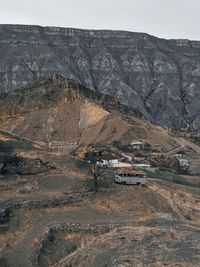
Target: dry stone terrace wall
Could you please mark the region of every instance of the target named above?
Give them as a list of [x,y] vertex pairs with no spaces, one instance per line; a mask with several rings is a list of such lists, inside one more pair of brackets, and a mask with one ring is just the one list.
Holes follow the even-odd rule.
[[[136,258],[136,253],[140,248],[141,243],[142,245],[142,251],[140,251],[140,256],[144,257],[144,248],[148,252],[149,249],[149,255],[147,255],[147,259],[152,258],[151,260],[155,261],[154,257],[156,253],[163,255],[162,250],[158,252],[161,246],[165,246],[171,249],[165,249],[171,261],[184,259],[184,253],[188,254],[186,249],[190,250],[185,261],[186,263],[188,260],[188,256],[194,259],[195,257],[196,247],[191,246],[191,244],[197,244],[199,239],[198,230],[189,225],[177,220],[156,219],[150,221],[137,223],[135,222],[115,224],[71,224],[69,223],[53,225],[48,228],[40,240],[40,244],[36,250],[35,255],[35,264],[43,267],[45,263],[44,259],[52,256],[52,252],[55,253],[56,242],[61,240],[58,235],[65,236],[63,242],[67,245],[67,236],[75,233],[73,241],[77,238],[80,239],[84,236],[94,235],[93,241],[87,242],[81,245],[74,242],[74,246],[68,247],[73,250],[67,250],[62,257],[60,253],[60,259],[64,256],[67,260],[70,253],[74,253],[72,257],[76,256],[75,250],[78,253],[85,251],[91,246],[97,244],[99,240],[103,241],[97,249],[101,251],[105,244],[104,241],[108,235],[110,246],[106,251],[107,254],[111,246],[112,251],[112,239],[113,233],[116,233],[116,240],[120,240],[120,246],[117,251],[116,241],[114,247],[116,254],[118,255],[123,251],[123,257],[127,252],[127,245],[130,244],[130,253]],[[68,266],[64,259],[63,259],[52,266]],[[176,250],[175,256],[172,257],[172,250]],[[92,256],[96,255],[99,252],[92,251]],[[128,241],[128,235],[132,235],[132,238]],[[77,261],[71,266],[77,266]],[[136,244],[136,250],[132,249]],[[84,257],[88,257],[89,251]],[[175,265],[175,262],[169,266]],[[54,263],[57,262],[53,258]],[[122,245],[124,250],[121,250]],[[134,266],[135,264],[130,265]]]
[[2,223],[6,222],[12,212],[12,210],[17,209],[23,208],[30,209],[34,209],[51,207],[55,207],[63,205],[74,204],[72,203],[80,202],[90,197],[95,193],[91,192],[87,192],[85,193],[74,193],[72,194],[49,198],[40,199],[26,200],[7,200],[0,202],[0,224],[2,220]]
[[7,92],[32,84],[44,77],[48,77],[55,73],[74,79],[87,88],[113,96],[123,104],[137,108],[145,117],[155,123],[176,129],[185,128],[194,131],[200,131],[200,119],[198,115],[200,111],[199,103],[200,99],[200,42],[185,40],[166,40],[157,38],[144,33],[137,33],[118,31],[100,31],[65,28],[13,25],[0,25],[0,92]]

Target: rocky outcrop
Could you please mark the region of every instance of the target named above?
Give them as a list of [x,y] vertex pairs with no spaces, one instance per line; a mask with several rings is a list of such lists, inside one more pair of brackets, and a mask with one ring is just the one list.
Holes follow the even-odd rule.
[[200,131],[200,119],[198,115],[200,111],[199,103],[200,99],[200,42],[185,40],[169,40],[159,39],[148,34],[117,31],[99,31],[64,28],[31,26],[15,25],[0,25],[0,92],[6,92],[32,84],[43,77],[48,77],[55,73],[74,79],[86,87],[99,92],[113,96],[121,103],[138,108],[141,113],[151,122],[176,129],[187,128],[193,131]]

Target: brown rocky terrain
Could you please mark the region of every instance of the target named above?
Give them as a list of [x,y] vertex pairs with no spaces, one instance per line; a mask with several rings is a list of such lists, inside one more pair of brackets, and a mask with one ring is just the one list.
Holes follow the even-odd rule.
[[[1,94],[0,105],[0,128],[3,134],[15,134],[19,138],[23,137],[28,141],[33,141],[37,144],[52,147],[64,147],[68,145],[99,143],[103,142],[108,143],[119,140],[128,144],[134,139],[148,140],[151,144],[163,147],[166,151],[183,145],[177,137],[177,135],[168,129],[153,125],[145,120],[137,109],[127,107],[121,104],[111,97],[94,92],[78,84],[72,80],[68,80],[59,75],[55,75],[50,78],[42,80],[34,85],[24,89],[9,93],[5,93]],[[195,150],[198,150],[198,146],[189,141],[185,144]]]
[[[99,142],[107,139],[110,135],[110,139],[119,139],[128,129],[128,123],[125,122],[116,115],[111,113],[96,105],[94,101],[90,102],[79,92],[78,86],[75,82],[65,80],[63,77],[54,75],[54,77],[40,82],[33,87],[26,90],[20,90],[13,93],[6,94],[2,94],[0,106],[1,117],[0,122],[0,126],[2,130],[14,133],[32,140],[49,144],[65,145],[65,144],[82,142],[89,143]],[[107,100],[102,97],[102,101],[107,101]]]
[[[200,266],[197,262],[199,259],[199,235],[197,234],[187,226],[181,227],[177,229],[163,229],[163,227],[129,227],[131,226],[113,230],[108,233],[94,239],[85,247],[79,249],[55,265],[54,266],[64,267],[71,266],[90,267],[94,266],[98,267],[105,266],[126,266],[130,267],[135,266]],[[188,235],[193,238],[192,247],[188,248],[189,241],[188,239]],[[184,257],[180,255],[184,254]]]
[[[199,256],[200,190],[199,161],[200,149],[198,145],[191,142],[184,133],[176,132],[156,126],[145,120],[137,109],[128,107],[121,104],[112,97],[94,92],[71,80],[58,75],[51,76],[21,90],[1,94],[0,103],[0,157],[7,167],[0,164],[0,266],[21,267],[44,266],[100,266],[199,266]],[[108,169],[104,176],[99,179],[99,191],[94,195],[92,177],[89,176],[87,170],[72,153],[76,149],[92,143],[97,147],[103,146],[119,154],[123,152],[122,148],[130,150],[129,144],[133,140],[141,140],[148,143],[153,151],[146,154],[141,150],[141,156],[152,157],[171,158],[179,149],[184,150],[184,156],[190,163],[190,168],[196,176],[186,175],[181,175],[173,168],[148,174],[148,187],[132,186],[126,186],[113,183],[113,169]]]

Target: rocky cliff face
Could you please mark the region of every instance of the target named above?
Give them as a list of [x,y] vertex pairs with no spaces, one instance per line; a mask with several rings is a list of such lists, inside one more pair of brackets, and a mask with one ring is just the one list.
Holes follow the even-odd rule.
[[123,104],[135,107],[151,122],[176,129],[187,128],[193,131],[200,131],[200,42],[184,40],[166,40],[156,38],[147,34],[117,31],[99,31],[64,28],[31,26],[15,25],[0,25],[0,92],[6,92],[23,87],[35,82],[43,77],[48,77],[55,73],[74,79],[88,88],[113,96]]

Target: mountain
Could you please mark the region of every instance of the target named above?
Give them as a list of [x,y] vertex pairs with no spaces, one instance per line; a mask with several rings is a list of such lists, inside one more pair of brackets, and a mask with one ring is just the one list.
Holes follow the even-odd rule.
[[117,103],[111,97],[107,96],[101,95],[85,88],[84,89],[75,82],[58,75],[53,75],[52,77],[43,80],[26,89],[18,90],[11,93],[5,93],[1,94],[0,105],[0,126],[3,131],[10,132],[19,136],[23,136],[29,140],[58,146],[66,145],[72,143],[95,143],[107,140],[118,140],[129,128],[128,123],[124,121],[117,114],[112,114],[108,111],[102,108],[99,104],[106,105],[114,105],[116,108]]
[[158,126],[153,125],[143,118],[140,112],[134,108],[123,105],[116,101],[113,97],[99,93],[84,87],[71,79],[67,79],[59,75],[55,74],[49,78],[42,80],[28,87],[8,93],[1,93],[0,102],[0,132],[5,135],[19,139],[23,138],[27,141],[38,145],[42,144],[53,147],[65,147],[71,144],[107,144],[116,141],[128,145],[134,140],[143,140],[152,145],[160,146],[166,151],[180,146],[177,136],[171,132]]
[[[114,97],[89,89],[76,81],[55,74],[23,88],[0,94],[0,234],[0,266],[42,266],[88,266],[187,266],[192,262],[194,266],[199,266],[200,253],[199,242],[200,202],[199,163],[200,147],[183,137],[183,133],[177,132],[152,124],[144,118],[138,109],[120,103]],[[99,190],[94,196],[93,189],[93,179],[88,173],[88,168],[70,153],[77,149],[88,148],[91,143],[95,145],[95,149],[103,149],[112,154],[131,157],[135,162],[152,163],[152,171],[148,171],[148,187],[115,184],[113,177],[114,172],[113,168],[108,168],[104,176],[98,179]],[[177,152],[184,156],[181,159],[189,162],[191,175],[181,175],[177,165]],[[132,150],[128,145],[134,140],[144,142],[144,149]]]
[[186,128],[190,131],[200,132],[200,105],[200,42],[185,40],[166,40],[157,38],[144,33],[136,33],[120,31],[103,31],[85,30],[66,28],[14,25],[0,25],[0,92],[7,92],[13,91],[18,88],[25,87],[38,81],[45,77],[49,77],[55,73],[59,74],[65,77],[72,78],[87,88],[112,96],[121,103],[139,110],[147,119],[156,124],[176,129]]

